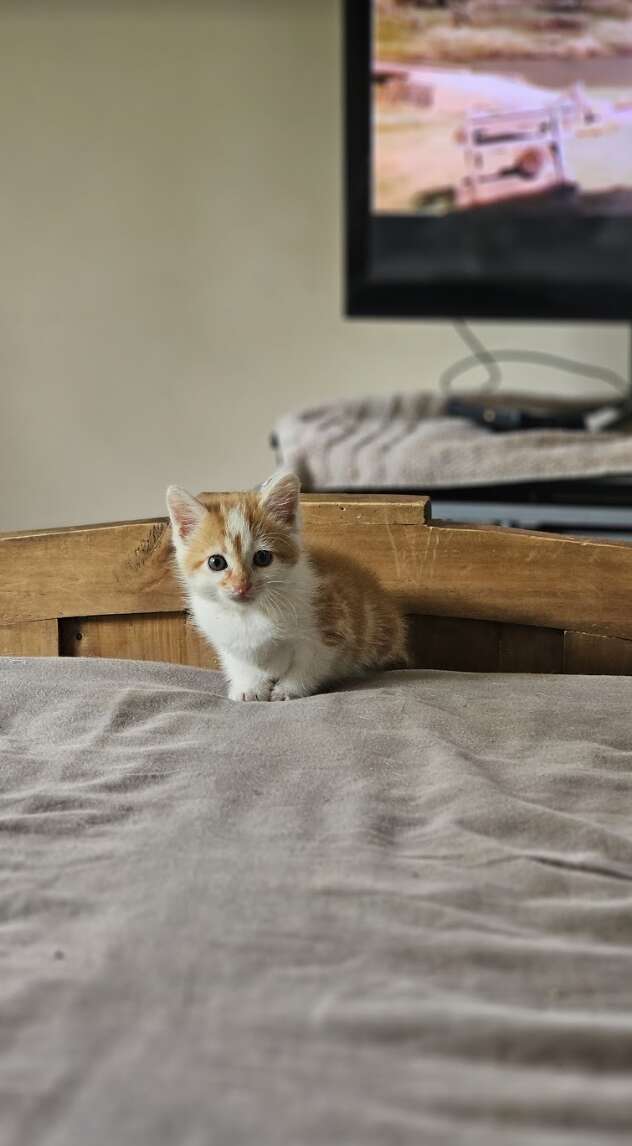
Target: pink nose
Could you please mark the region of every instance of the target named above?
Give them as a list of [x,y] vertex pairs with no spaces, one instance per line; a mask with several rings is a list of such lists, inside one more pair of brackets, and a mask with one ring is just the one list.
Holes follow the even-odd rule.
[[246,598],[249,596],[252,586],[250,582],[243,582],[236,585],[233,590],[233,596],[240,598]]

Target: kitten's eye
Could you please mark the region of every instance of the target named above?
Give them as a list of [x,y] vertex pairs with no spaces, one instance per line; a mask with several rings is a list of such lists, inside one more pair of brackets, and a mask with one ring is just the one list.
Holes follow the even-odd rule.
[[273,558],[273,554],[266,550],[260,550],[254,553],[253,564],[259,567],[265,567],[271,565]]
[[227,568],[227,562],[223,555],[215,554],[208,557],[208,566],[210,570],[215,572],[223,570]]

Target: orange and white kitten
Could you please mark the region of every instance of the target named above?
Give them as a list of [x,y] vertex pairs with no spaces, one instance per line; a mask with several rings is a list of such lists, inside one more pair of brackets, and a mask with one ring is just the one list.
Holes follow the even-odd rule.
[[207,499],[204,504],[180,487],[170,486],[167,495],[177,566],[195,623],[215,648],[229,681],[229,698],[240,701],[286,700],[314,693],[324,686],[378,668],[406,664],[406,633],[402,615],[374,576],[351,560],[303,546],[299,516],[299,481],[293,473],[284,471],[273,476],[259,490]]

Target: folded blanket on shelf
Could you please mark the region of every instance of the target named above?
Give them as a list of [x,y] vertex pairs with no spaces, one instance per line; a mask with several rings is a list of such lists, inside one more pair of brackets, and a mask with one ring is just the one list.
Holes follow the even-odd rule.
[[415,488],[543,480],[632,476],[632,434],[560,430],[532,430],[493,434],[466,419],[444,416],[445,397],[430,393],[415,393],[333,403],[284,416],[273,431],[281,462],[300,474],[304,489],[351,488]]

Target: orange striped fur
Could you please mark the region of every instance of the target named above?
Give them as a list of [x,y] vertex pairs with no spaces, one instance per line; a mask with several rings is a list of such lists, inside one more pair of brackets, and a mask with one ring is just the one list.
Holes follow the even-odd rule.
[[403,618],[393,599],[386,593],[375,576],[349,558],[307,545],[306,550],[317,573],[320,588],[316,611],[320,633],[325,644],[347,647],[359,666],[368,669],[408,664],[406,629]]

